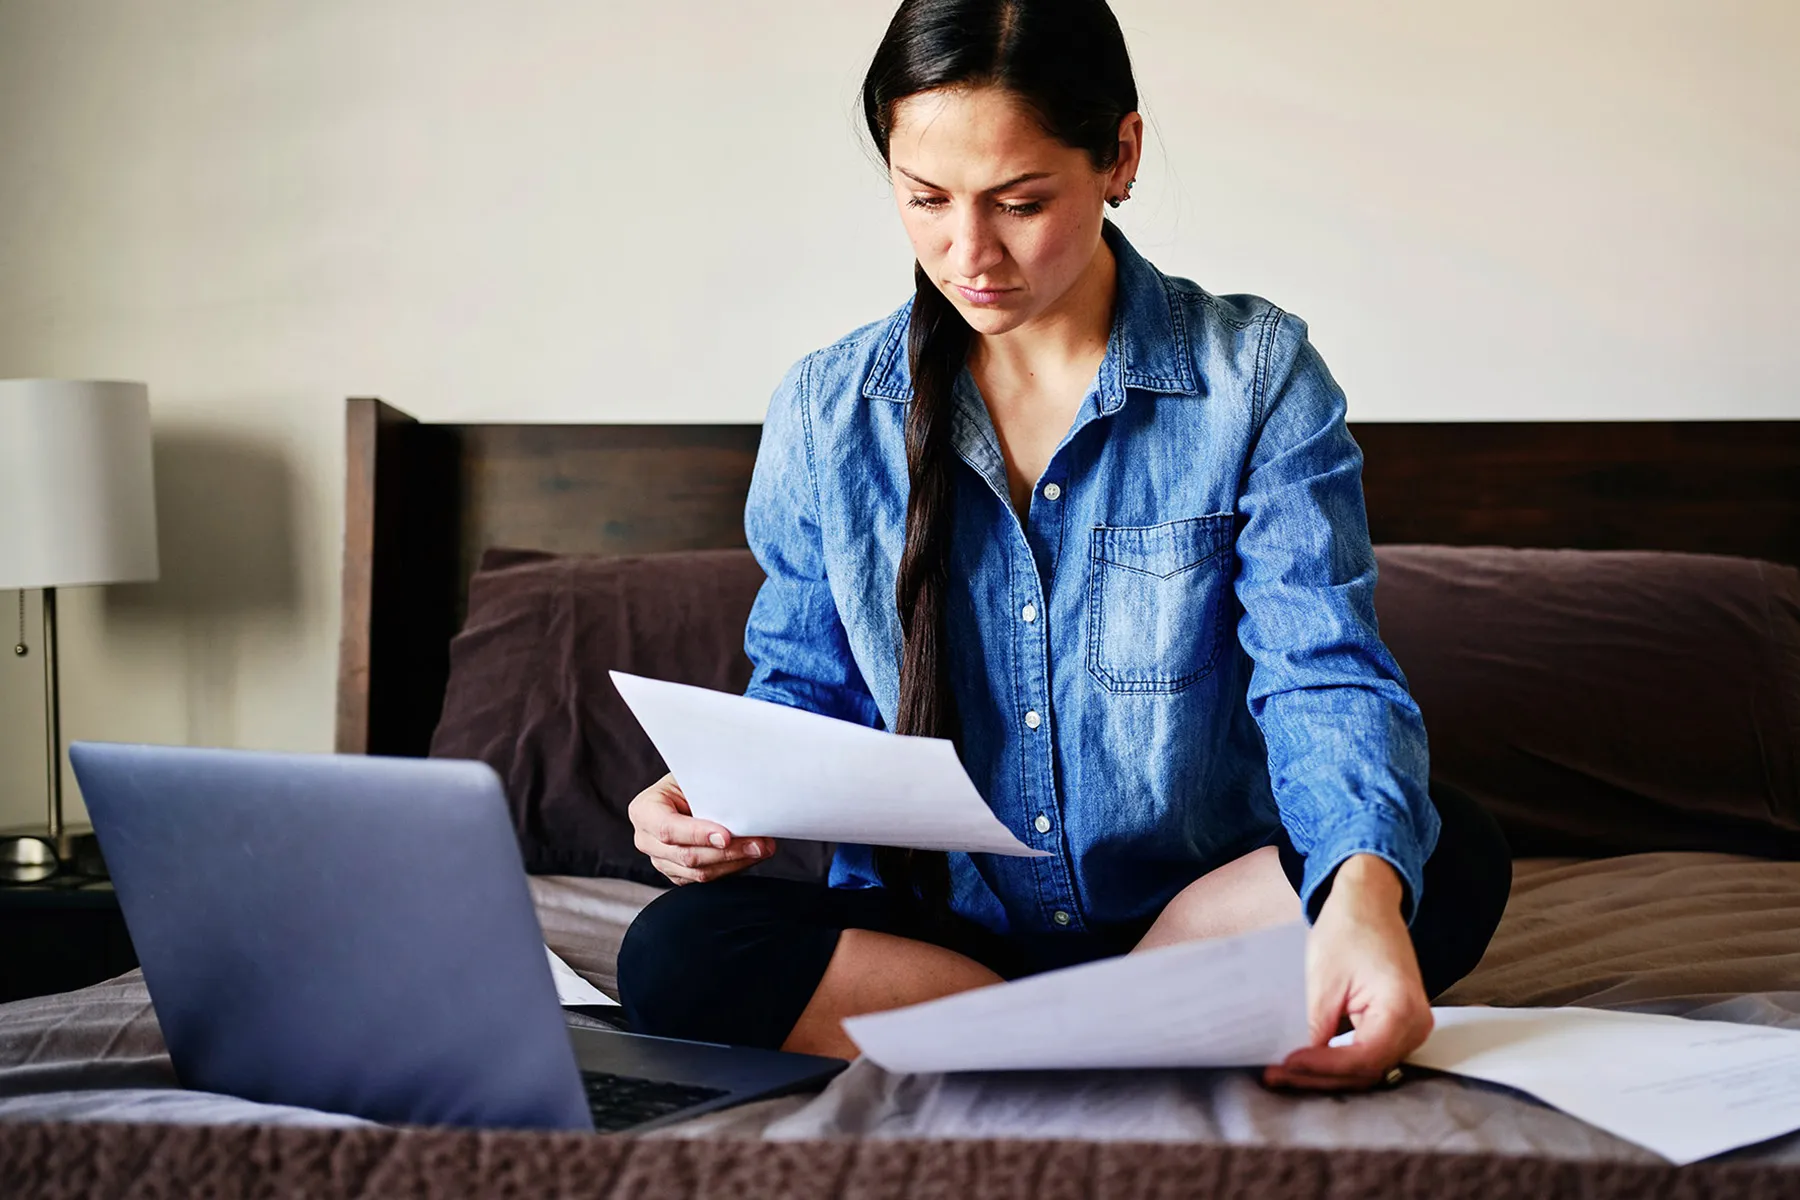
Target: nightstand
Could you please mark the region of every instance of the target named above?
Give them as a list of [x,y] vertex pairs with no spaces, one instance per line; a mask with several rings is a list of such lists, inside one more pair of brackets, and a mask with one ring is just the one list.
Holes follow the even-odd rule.
[[0,1002],[74,989],[112,978],[137,966],[137,960],[110,880],[85,881],[72,877],[57,877],[38,884],[0,886]]

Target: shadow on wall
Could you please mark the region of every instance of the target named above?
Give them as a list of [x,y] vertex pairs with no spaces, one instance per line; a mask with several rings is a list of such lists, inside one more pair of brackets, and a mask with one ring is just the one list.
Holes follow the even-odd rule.
[[132,637],[177,638],[185,666],[187,736],[191,745],[236,745],[237,691],[246,651],[256,642],[255,653],[266,656],[291,636],[299,605],[294,512],[295,471],[277,442],[180,428],[155,430],[153,448],[161,578],[155,583],[124,585],[105,589],[106,619]]

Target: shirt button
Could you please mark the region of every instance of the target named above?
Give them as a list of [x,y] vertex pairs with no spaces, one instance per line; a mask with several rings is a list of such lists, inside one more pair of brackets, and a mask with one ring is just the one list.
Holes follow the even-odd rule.
[[1035,621],[1037,615],[1037,611],[1034,605],[1028,603],[1022,608],[1021,615],[1023,621],[1030,623]]
[[1052,915],[1055,923],[1060,926],[1066,926],[1070,924],[1072,918],[1069,913],[1063,910],[1056,910]]
[[1040,833],[1047,833],[1051,828],[1051,823],[1046,815],[1041,814],[1035,819],[1034,828]]
[[1055,501],[1059,499],[1062,493],[1060,486],[1055,483],[1047,483],[1042,490],[1042,494],[1045,499],[1049,501]]
[[1034,730],[1040,727],[1041,721],[1040,715],[1034,710],[1027,712],[1024,717],[1024,721],[1027,727]]

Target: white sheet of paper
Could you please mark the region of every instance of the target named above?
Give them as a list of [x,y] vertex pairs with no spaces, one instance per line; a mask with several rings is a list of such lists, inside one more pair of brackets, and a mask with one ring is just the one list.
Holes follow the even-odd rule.
[[760,836],[1027,856],[1047,856],[1021,842],[987,807],[947,740],[897,735],[769,701],[610,671],[617,688],[679,782],[694,815],[721,824],[736,836]]
[[1047,972],[908,1007],[846,1019],[843,1028],[868,1058],[892,1072],[1086,1068],[1226,1067],[1260,1065],[1280,1060],[1310,1040],[1305,1005],[1304,951],[1308,926],[1295,922],[1239,936],[1179,944]]
[[1800,1030],[1573,1007],[1541,1009],[1434,1007],[1434,1032],[1408,1062],[1517,1088],[1566,1113],[1683,1164],[1800,1129]]
[[617,1003],[574,971],[567,963],[546,946],[546,951],[561,1006],[599,1006],[618,1007]]

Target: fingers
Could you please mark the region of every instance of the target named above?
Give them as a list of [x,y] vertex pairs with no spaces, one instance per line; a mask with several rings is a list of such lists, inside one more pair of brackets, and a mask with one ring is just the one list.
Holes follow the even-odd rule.
[[637,795],[628,807],[636,848],[650,858],[657,870],[677,883],[698,882],[741,870],[775,854],[776,842],[768,837],[736,838],[721,824],[693,817],[687,799],[670,773]]
[[1280,1064],[1274,1064],[1265,1069],[1265,1082],[1276,1087],[1290,1087],[1311,1090],[1359,1090],[1371,1088],[1382,1082],[1391,1063],[1352,1062],[1336,1057],[1300,1057],[1303,1053],[1336,1056],[1349,1049],[1327,1047],[1298,1051]]
[[691,807],[683,792],[670,774],[656,786],[661,797],[667,799],[671,806],[678,812],[682,814],[691,814]]
[[[740,871],[756,864],[770,853],[760,850],[757,842],[752,840],[733,844],[723,851],[699,851],[692,848],[670,847],[661,848],[671,857],[663,857],[655,853],[650,853],[653,866],[676,883],[704,882]],[[695,863],[701,854],[712,856],[708,861]]]
[[672,846],[713,847],[722,849],[728,846],[732,838],[730,831],[720,824],[688,816],[671,809],[649,819],[640,829],[665,844]]
[[1267,1087],[1305,1091],[1328,1092],[1365,1091],[1383,1084],[1386,1071],[1371,1075],[1366,1073],[1340,1074],[1318,1072],[1290,1067],[1285,1063],[1265,1067],[1263,1081]]
[[667,842],[641,830],[634,836],[634,843],[640,851],[654,858],[664,859],[685,868],[701,868],[743,860],[748,864],[772,855],[775,847],[772,838],[743,838],[731,839],[721,848]]
[[671,844],[640,828],[633,837],[636,848],[648,856],[658,871],[678,883],[702,882],[744,869],[774,854],[776,847],[774,840],[766,837],[728,839],[724,847]]
[[1413,1047],[1405,1044],[1408,1021],[1391,1007],[1371,1008],[1364,1017],[1353,1040],[1339,1046],[1315,1045],[1294,1051],[1283,1064],[1317,1074],[1360,1077],[1365,1076],[1379,1077]]
[[703,883],[745,869],[776,853],[774,838],[724,838],[724,846],[692,846],[688,844],[672,844],[657,835],[657,829],[680,837],[680,829],[669,829],[654,821],[651,829],[638,828],[632,841],[656,869],[678,883]]
[[1265,1081],[1272,1086],[1319,1090],[1357,1090],[1371,1088],[1382,1082],[1389,1069],[1399,1061],[1399,1053],[1374,1057],[1366,1053],[1361,1056],[1354,1055],[1352,1046],[1326,1047],[1309,1047],[1293,1052],[1281,1063],[1272,1065],[1265,1070]]
[[1267,1067],[1263,1079],[1271,1086],[1321,1090],[1365,1089],[1384,1083],[1389,1071],[1423,1042],[1432,1024],[1428,1007],[1420,1018],[1403,1002],[1367,1009],[1352,1041],[1341,1045],[1314,1045],[1295,1050],[1281,1063]]

